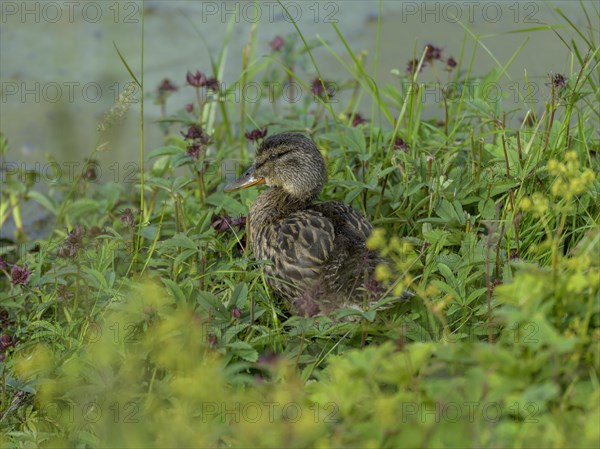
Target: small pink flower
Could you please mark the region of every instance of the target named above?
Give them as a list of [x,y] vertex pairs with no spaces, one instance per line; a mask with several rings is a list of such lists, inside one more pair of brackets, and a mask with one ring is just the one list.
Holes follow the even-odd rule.
[[214,214],[211,218],[211,226],[215,229],[217,233],[225,232],[230,228],[231,224],[231,218],[228,214],[220,215]]
[[[406,72],[410,75],[413,76],[416,70],[419,65],[419,60],[415,59],[411,59],[407,64]],[[423,68],[426,64],[424,62],[419,70],[419,73],[421,73]]]
[[332,98],[335,94],[335,87],[333,83],[329,81],[323,81],[319,78],[315,78],[312,82],[311,87],[311,92],[317,97],[323,98],[327,97]]
[[168,92],[174,92],[178,90],[178,87],[171,82],[168,78],[165,78],[158,87],[158,90],[160,94],[162,94]]
[[239,230],[243,229],[246,225],[246,218],[245,216],[241,216],[230,221],[233,226],[237,226],[238,230]]
[[283,46],[285,42],[283,38],[282,37],[278,35],[272,40],[270,44],[273,51],[280,51]]
[[357,112],[354,116],[352,120],[351,126],[355,127],[359,125],[367,122],[368,121],[364,118],[363,118],[361,114]]
[[198,70],[193,74],[189,70],[186,75],[186,80],[189,85],[199,88],[204,86],[207,80],[206,76]]
[[189,145],[188,144],[187,151],[188,156],[193,157],[191,158],[197,159],[202,152],[203,150],[203,146],[197,143],[193,143]]
[[438,60],[441,59],[441,55],[443,51],[443,49],[432,44],[429,43],[425,45],[426,50],[425,59],[428,61]]
[[29,270],[26,264],[22,267],[14,265],[11,271],[11,283],[14,285],[24,285],[27,283],[32,272]]
[[408,149],[408,145],[401,137],[397,137],[394,142],[394,149],[405,151]]
[[134,215],[131,209],[130,208],[126,208],[122,213],[120,217],[120,220],[122,224],[128,227],[132,227],[134,224]]
[[195,124],[192,124],[187,130],[184,134],[182,131],[182,135],[183,135],[185,140],[192,140],[201,138],[203,136],[203,132],[199,125]]
[[552,76],[552,82],[555,87],[559,89],[561,89],[566,86],[567,80],[567,79],[564,75],[557,73]]
[[248,140],[255,141],[262,139],[267,135],[267,129],[266,127],[264,128],[258,128],[251,131],[247,131],[245,132],[245,136]]
[[208,79],[207,79],[204,85],[207,89],[211,90],[214,92],[218,92],[219,90],[219,83],[217,79],[213,77]]

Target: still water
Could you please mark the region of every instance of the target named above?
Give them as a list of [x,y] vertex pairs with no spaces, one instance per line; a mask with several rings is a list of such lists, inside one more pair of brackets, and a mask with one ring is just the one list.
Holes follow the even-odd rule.
[[[84,159],[98,142],[98,125],[131,78],[115,51],[115,44],[138,77],[141,65],[141,1],[2,1],[0,15],[0,129],[8,139],[10,147],[2,168],[21,166],[44,171],[48,166],[48,156],[55,158],[65,176],[75,176],[82,167]],[[252,59],[258,63],[271,53],[270,43],[277,34],[286,39],[299,39],[290,17],[294,19],[307,39],[322,38],[349,64],[351,60],[334,28],[334,23],[355,52],[366,51],[367,63],[374,74],[379,3],[374,1],[284,1],[288,15],[277,1],[146,1],[145,17],[144,78],[147,93],[153,91],[165,77],[181,88],[169,99],[167,112],[179,109],[192,100],[193,89],[185,86],[185,75],[188,70],[211,73],[210,56],[216,57],[221,51],[229,22],[234,22],[222,81],[226,86],[238,79],[242,64],[242,54],[252,29],[256,25],[256,45]],[[466,55],[470,55],[477,35],[479,40],[473,73],[482,75],[500,64],[504,66],[519,47],[525,45],[507,70],[505,78],[505,110],[517,106],[509,104],[519,91],[525,92],[525,71],[532,82],[543,88],[548,73],[568,73],[570,69],[569,51],[556,33],[568,42],[577,38],[554,9],[559,7],[581,30],[586,27],[585,15],[578,2],[488,1],[383,1],[381,5],[381,36],[376,80],[380,86],[399,82],[394,69],[404,73],[408,61],[421,52],[427,42],[443,47],[443,56],[458,58],[467,26],[473,36],[467,36]],[[139,104],[133,103],[127,114],[127,119],[108,134],[105,151],[97,157],[103,167],[103,181],[121,181],[137,166],[139,146]],[[314,51],[316,61],[325,78],[341,83],[353,77],[322,47]],[[147,150],[162,145],[162,131],[152,123],[160,118],[160,107],[149,100],[145,105],[145,140]],[[317,74],[310,65],[304,75],[308,84]],[[537,100],[542,105],[545,97],[540,87]],[[594,2],[583,2],[590,12]]]

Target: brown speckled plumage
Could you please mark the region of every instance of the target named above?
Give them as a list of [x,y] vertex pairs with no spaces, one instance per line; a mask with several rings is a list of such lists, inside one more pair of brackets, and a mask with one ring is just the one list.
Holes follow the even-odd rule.
[[340,307],[362,306],[366,294],[364,287],[367,280],[373,283],[372,274],[375,267],[381,260],[376,254],[366,249],[365,243],[372,229],[371,224],[360,214],[347,205],[336,201],[318,203],[314,201],[321,191],[326,180],[326,172],[324,160],[314,143],[307,137],[298,133],[282,133],[266,139],[259,149],[254,163],[242,177],[225,190],[229,191],[264,182],[271,187],[260,194],[250,208],[249,216],[251,245],[257,259],[265,259],[272,263],[265,268],[266,279],[273,291],[284,300],[292,313],[304,315],[326,314]]

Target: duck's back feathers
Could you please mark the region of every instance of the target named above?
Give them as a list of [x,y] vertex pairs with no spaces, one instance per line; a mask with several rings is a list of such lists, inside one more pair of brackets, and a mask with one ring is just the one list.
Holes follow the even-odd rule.
[[261,225],[255,221],[253,233],[253,250],[258,258],[271,260],[272,264],[265,269],[269,285],[277,294],[283,298],[294,313],[304,314],[327,313],[339,307],[362,303],[363,292],[358,288],[363,286],[366,278],[370,277],[376,264],[379,260],[377,256],[366,249],[365,243],[372,229],[371,225],[362,215],[343,203],[332,201],[310,205],[306,208],[286,215],[279,220],[275,219],[270,226]]
[[253,249],[257,257],[271,260],[273,264],[267,267],[266,272],[270,286],[282,296],[289,301],[316,283],[320,277],[322,269],[333,253],[335,240],[335,231],[330,221],[319,212],[310,210],[301,210],[293,213],[269,227],[257,231],[256,239],[253,244]]
[[368,220],[361,214],[356,211],[349,206],[343,203],[335,201],[329,201],[322,203],[316,204],[310,207],[320,212],[332,222],[336,233],[344,233],[365,243],[372,231],[372,226]]

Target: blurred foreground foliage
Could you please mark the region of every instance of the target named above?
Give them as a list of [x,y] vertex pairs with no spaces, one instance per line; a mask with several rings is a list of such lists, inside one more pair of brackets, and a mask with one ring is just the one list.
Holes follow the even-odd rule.
[[[502,112],[502,101],[485,98],[486,84],[499,82],[505,67],[478,79],[468,68],[467,57],[445,61],[458,87],[474,81],[481,86],[469,96],[452,94],[427,118],[422,114],[425,83],[418,82],[417,66],[441,57],[429,47],[397,84],[375,90],[365,73],[364,60],[348,50],[355,69],[336,93],[311,71],[308,52],[317,42],[299,50],[292,37],[271,42],[273,54],[259,64],[245,59],[241,83],[258,78],[290,82],[314,94],[295,104],[286,104],[279,90],[255,106],[229,100],[216,79],[224,68],[215,64],[213,77],[188,73],[191,104],[159,121],[165,132],[164,145],[141,155],[148,169],[128,185],[96,183],[92,154],[87,169],[74,181],[58,177],[42,191],[28,181],[35,173],[12,173],[3,186],[0,223],[12,220],[17,232],[1,247],[0,340],[0,442],[2,447],[583,447],[600,446],[600,352],[600,204],[598,124],[598,48],[594,43],[587,53],[575,47],[571,74],[549,77],[546,103],[536,111],[526,98],[508,116]],[[245,213],[258,191],[223,194],[224,181],[250,161],[245,138],[258,139],[268,133],[300,129],[314,137],[327,160],[331,175],[322,197],[346,202],[370,216],[377,228],[368,244],[393,262],[376,273],[389,288],[378,304],[365,310],[339,310],[333,317],[290,317],[264,285],[262,265],[246,251]],[[28,201],[48,210],[49,236],[29,238],[20,211]],[[126,114],[125,93],[100,127],[97,151],[103,150],[102,133]],[[163,110],[174,85],[165,79],[154,97]],[[368,120],[357,112],[362,95],[371,96],[374,107]],[[350,92],[335,110],[327,99]],[[0,155],[10,154],[7,140],[1,136]],[[416,294],[410,299],[397,299],[406,287]],[[509,124],[519,114],[525,117],[518,126]],[[275,61],[280,50],[284,68]],[[248,132],[250,119],[257,130]]]

